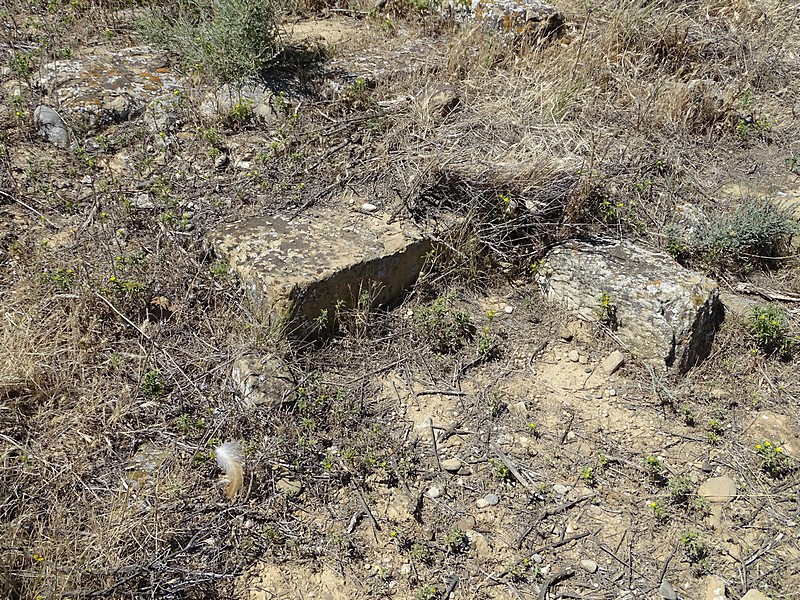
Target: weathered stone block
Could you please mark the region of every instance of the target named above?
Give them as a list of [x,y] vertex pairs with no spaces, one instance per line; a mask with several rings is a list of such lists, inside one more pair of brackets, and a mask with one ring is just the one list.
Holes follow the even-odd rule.
[[722,312],[716,283],[699,273],[683,268],[668,255],[651,251],[627,241],[589,242],[570,241],[551,250],[545,257],[539,270],[538,281],[549,298],[563,303],[584,320],[597,321],[601,315],[601,296],[604,291],[615,322],[617,336],[637,358],[663,366],[674,366],[682,373],[700,362],[709,352]]
[[458,21],[479,23],[486,30],[512,34],[536,40],[558,33],[565,21],[561,12],[550,4],[536,0],[448,0],[445,5],[447,11]]
[[306,337],[323,330],[321,315],[327,315],[327,323],[331,324],[337,308],[355,307],[363,292],[370,292],[373,305],[390,305],[399,299],[403,291],[416,281],[431,245],[414,227],[383,217],[339,209],[321,211],[292,218],[284,215],[264,216],[226,225],[211,234],[210,241],[216,250],[241,277],[250,301],[275,325],[285,326],[288,337]]

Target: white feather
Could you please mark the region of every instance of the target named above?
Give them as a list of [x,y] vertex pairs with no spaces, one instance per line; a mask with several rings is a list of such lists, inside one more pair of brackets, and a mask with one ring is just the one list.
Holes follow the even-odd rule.
[[231,500],[241,488],[243,483],[243,459],[240,448],[239,443],[234,441],[225,443],[215,448],[215,454],[218,466],[225,472],[227,482],[226,495]]

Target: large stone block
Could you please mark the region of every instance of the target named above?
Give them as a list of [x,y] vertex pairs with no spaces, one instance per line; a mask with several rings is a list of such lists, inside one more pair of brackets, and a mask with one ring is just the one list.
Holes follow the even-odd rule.
[[416,281],[431,245],[413,226],[376,215],[343,209],[305,213],[294,218],[284,215],[264,216],[222,226],[209,237],[216,250],[241,277],[250,301],[275,325],[285,326],[288,337],[307,337],[325,329],[321,315],[327,315],[327,325],[331,324],[337,309],[355,307],[363,293],[369,292],[373,305],[390,305],[400,298],[404,290]]
[[[638,358],[663,367],[674,366],[684,373],[708,355],[722,313],[717,284],[700,273],[683,268],[668,255],[651,251],[627,241],[589,242],[571,241],[554,248],[545,256],[538,272],[538,281],[550,299],[561,302],[583,319],[596,321],[604,317],[613,321],[616,336]],[[602,296],[607,306],[601,307]]]

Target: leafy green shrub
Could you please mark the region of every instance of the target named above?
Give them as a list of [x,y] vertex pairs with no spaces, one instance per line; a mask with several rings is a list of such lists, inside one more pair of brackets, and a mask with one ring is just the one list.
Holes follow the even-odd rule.
[[154,6],[152,16],[140,22],[140,26],[144,34],[152,42],[180,56],[184,69],[198,71],[225,82],[238,81],[258,75],[281,50],[279,20],[282,4],[280,0],[251,1],[247,0],[170,0]]
[[699,254],[715,262],[753,263],[763,259],[783,255],[787,249],[791,238],[797,228],[797,224],[792,219],[790,210],[766,198],[745,198],[732,213],[721,217],[697,233],[693,245]]
[[465,342],[473,338],[475,329],[468,313],[451,307],[452,296],[437,298],[432,304],[415,309],[414,320],[417,329],[430,344],[433,350],[440,353],[448,353],[456,351],[463,346]]
[[783,310],[779,306],[772,304],[754,306],[749,321],[749,329],[759,347],[768,354],[776,354],[781,357],[785,357],[790,354],[794,341],[787,333],[788,328]]

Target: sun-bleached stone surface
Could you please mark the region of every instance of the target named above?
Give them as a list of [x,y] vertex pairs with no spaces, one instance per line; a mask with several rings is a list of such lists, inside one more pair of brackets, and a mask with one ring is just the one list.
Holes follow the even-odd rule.
[[[584,320],[597,321],[604,317],[612,317],[610,324],[619,340],[638,358],[662,367],[676,367],[683,373],[700,362],[709,352],[722,313],[717,283],[697,272],[685,269],[666,254],[652,251],[626,241],[569,241],[550,250],[538,270],[537,280],[549,298],[562,303]],[[604,311],[601,307],[601,296],[605,293],[608,306]]]
[[274,215],[258,217],[222,226],[210,235],[210,241],[216,251],[241,276],[249,301],[274,325],[284,327],[287,337],[305,337],[323,332],[332,326],[337,312],[357,306],[368,293],[372,306],[393,304],[400,299],[404,290],[415,283],[432,244],[411,225],[392,219],[388,216],[338,208],[297,215]]

